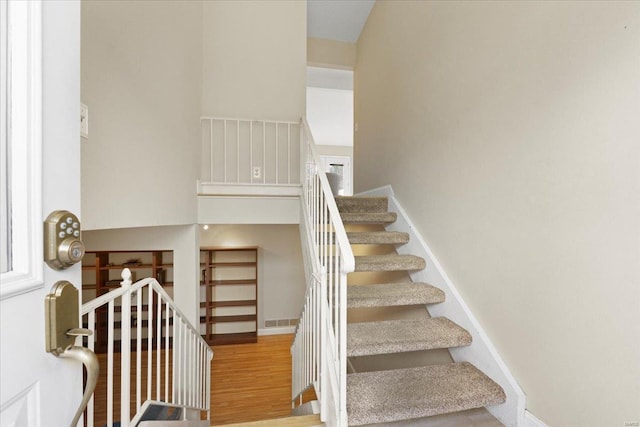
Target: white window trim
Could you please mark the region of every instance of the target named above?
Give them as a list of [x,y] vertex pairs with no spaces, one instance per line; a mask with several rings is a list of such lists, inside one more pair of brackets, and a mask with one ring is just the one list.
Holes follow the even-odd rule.
[[29,1],[11,0],[7,2],[10,22],[8,27],[9,47],[8,64],[1,64],[9,67],[8,80],[10,99],[10,120],[11,162],[12,270],[0,275],[0,300],[43,287],[43,239],[42,206],[42,88],[41,1]]

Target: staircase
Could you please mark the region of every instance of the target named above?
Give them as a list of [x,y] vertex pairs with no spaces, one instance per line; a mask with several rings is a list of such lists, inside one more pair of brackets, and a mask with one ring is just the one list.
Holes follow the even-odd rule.
[[[347,332],[347,354],[352,368],[347,376],[347,403],[348,423],[352,426],[414,419],[501,404],[506,401],[505,393],[500,386],[468,362],[454,363],[446,349],[471,345],[472,337],[466,330],[444,317],[430,317],[426,305],[442,303],[446,298],[443,291],[426,283],[413,283],[406,272],[428,268],[423,258],[411,255],[397,255],[393,247],[408,243],[409,234],[401,232],[388,232],[383,227],[396,221],[396,214],[388,211],[386,197],[336,197],[336,203],[355,256],[355,272],[348,276],[347,306],[349,310]],[[412,353],[411,360],[420,362],[408,367],[406,361],[398,363],[392,359],[411,352],[425,352],[425,357],[417,357]],[[371,356],[377,359],[377,367],[368,370],[366,361],[358,362]],[[433,350],[442,352],[437,358],[430,360],[429,355]],[[387,362],[384,369],[380,370],[380,361]]]

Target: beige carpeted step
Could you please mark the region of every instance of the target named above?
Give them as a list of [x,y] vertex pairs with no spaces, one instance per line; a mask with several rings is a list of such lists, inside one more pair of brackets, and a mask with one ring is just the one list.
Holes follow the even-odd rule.
[[366,285],[352,285],[348,287],[347,303],[349,308],[354,308],[377,307],[441,303],[445,301],[445,293],[440,289],[425,283],[420,283],[408,282],[406,283],[397,283]]
[[468,362],[445,364],[405,369],[349,374],[347,378],[347,405],[348,419],[351,426],[411,419],[504,403],[507,397],[501,387]]
[[229,424],[225,424],[224,427],[300,427],[325,426],[320,420],[320,416],[317,413],[316,415],[296,416],[281,418],[256,421],[250,422]]
[[347,339],[347,351],[349,357],[437,349],[470,345],[472,341],[471,335],[463,328],[448,319],[441,317],[432,318],[403,320],[392,320],[371,322],[353,323],[348,324]]
[[355,257],[355,272],[376,271],[405,271],[420,270],[426,268],[426,263],[424,259],[420,257],[412,255],[403,255],[392,254],[388,255],[358,256]]
[[376,213],[340,213],[341,217],[344,224],[389,224],[395,222],[397,218],[397,214],[392,212],[378,212]]
[[347,236],[351,244],[392,244],[397,245],[409,243],[409,234],[404,232],[396,232],[382,231],[380,232],[347,232]]
[[372,213],[373,212],[386,212],[388,208],[388,199],[385,197],[348,197],[340,196],[335,198],[338,209],[341,212],[361,213],[366,212]]

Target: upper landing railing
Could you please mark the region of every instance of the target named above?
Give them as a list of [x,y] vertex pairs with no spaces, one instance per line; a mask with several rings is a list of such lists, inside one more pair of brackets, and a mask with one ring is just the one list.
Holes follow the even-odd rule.
[[300,123],[292,121],[275,121],[235,118],[201,117],[201,135],[202,140],[200,181],[201,187],[210,185],[221,186],[300,186]]

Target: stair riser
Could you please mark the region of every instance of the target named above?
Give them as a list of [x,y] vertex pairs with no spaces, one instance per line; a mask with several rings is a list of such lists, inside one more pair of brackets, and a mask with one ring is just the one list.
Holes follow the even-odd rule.
[[360,263],[356,262],[355,271],[358,272],[383,272],[406,271],[413,271],[425,269],[426,265],[424,262],[400,263],[377,264],[362,262]]
[[347,236],[351,244],[380,245],[401,245],[409,242],[409,237],[408,233],[377,232],[365,233],[364,232],[356,233],[348,232]]

